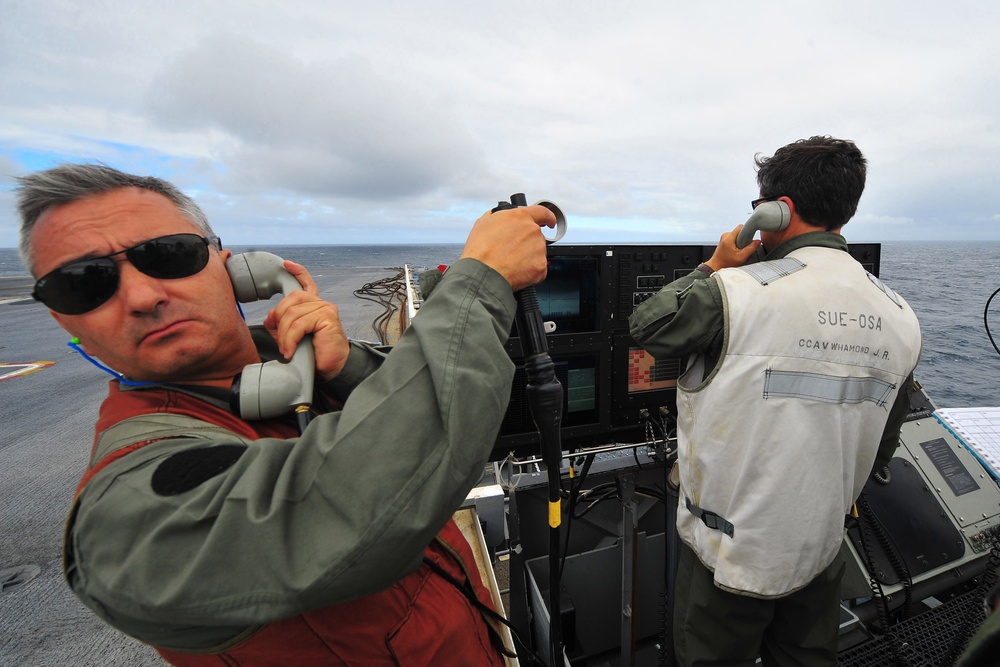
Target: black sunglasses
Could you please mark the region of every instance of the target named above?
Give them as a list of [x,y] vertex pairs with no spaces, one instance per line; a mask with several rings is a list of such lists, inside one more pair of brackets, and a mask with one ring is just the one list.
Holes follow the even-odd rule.
[[91,311],[109,300],[116,293],[119,283],[119,271],[114,257],[123,254],[134,267],[144,274],[157,279],[177,279],[195,275],[206,267],[209,257],[208,245],[220,246],[218,237],[207,238],[191,233],[164,236],[148,240],[126,249],[105,256],[78,260],[62,266],[45,275],[36,282],[32,296],[52,310],[67,315],[77,315]]
[[757,199],[751,201],[752,210],[755,209],[762,203],[776,200],[780,198],[780,196],[774,196],[770,197],[764,197]]

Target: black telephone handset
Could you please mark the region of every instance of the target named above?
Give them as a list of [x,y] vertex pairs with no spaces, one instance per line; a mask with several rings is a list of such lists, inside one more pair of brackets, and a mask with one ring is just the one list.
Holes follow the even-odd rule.
[[736,247],[745,248],[751,242],[758,231],[780,231],[788,227],[790,220],[790,213],[788,205],[782,201],[767,201],[758,205],[741,230],[736,240]]
[[[232,387],[231,405],[245,419],[257,420],[281,416],[293,411],[298,414],[301,429],[308,421],[308,410],[312,400],[315,369],[315,358],[311,336],[306,336],[299,343],[291,360],[287,362],[274,360],[246,366]],[[286,295],[303,287],[283,266],[283,259],[271,253],[258,251],[231,256],[226,265],[237,300],[243,303],[269,299],[276,294]]]

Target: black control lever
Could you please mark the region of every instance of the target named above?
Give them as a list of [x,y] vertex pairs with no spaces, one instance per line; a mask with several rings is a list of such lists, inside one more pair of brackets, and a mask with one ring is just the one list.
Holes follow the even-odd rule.
[[[548,489],[550,538],[549,557],[550,666],[564,665],[561,631],[559,565],[561,510],[560,482],[561,446],[561,428],[563,397],[563,388],[556,376],[554,363],[549,354],[544,322],[540,310],[535,286],[530,286],[515,293],[518,307],[515,319],[525,358],[525,369],[527,377],[527,398],[531,414],[539,434],[541,455],[548,472]],[[509,202],[500,202],[491,212],[524,206],[528,204],[523,193],[512,194]],[[538,202],[555,213],[561,228],[565,220],[560,209],[550,202]]]

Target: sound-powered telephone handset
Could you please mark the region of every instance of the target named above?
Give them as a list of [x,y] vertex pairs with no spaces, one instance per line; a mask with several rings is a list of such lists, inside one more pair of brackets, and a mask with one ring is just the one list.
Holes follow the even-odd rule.
[[784,201],[775,201],[763,202],[757,206],[741,230],[736,240],[736,245],[739,249],[748,246],[758,231],[780,231],[788,227],[790,220],[790,212],[788,206]]
[[[299,343],[291,360],[287,362],[274,360],[246,366],[233,386],[231,401],[233,409],[238,408],[241,418],[254,420],[282,416],[294,410],[300,415],[300,426],[312,402],[315,367],[315,358],[311,336],[306,336]],[[236,297],[242,303],[268,299],[275,294],[285,295],[303,287],[283,266],[283,259],[271,253],[257,251],[234,255],[227,261],[226,267],[231,279]]]

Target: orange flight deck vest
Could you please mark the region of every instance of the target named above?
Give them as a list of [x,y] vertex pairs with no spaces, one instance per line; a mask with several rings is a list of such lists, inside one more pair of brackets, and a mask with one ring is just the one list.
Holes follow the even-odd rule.
[[[425,551],[424,562],[416,571],[383,591],[358,599],[307,612],[291,618],[261,626],[245,640],[217,652],[186,653],[154,646],[161,656],[171,664],[186,667],[234,667],[356,665],[502,666],[505,662],[498,648],[499,634],[455,584],[470,585],[479,601],[493,610],[489,592],[481,581],[471,548],[455,522],[451,518]],[[246,438],[293,438],[297,435],[293,426],[274,420],[250,423],[195,397],[161,388],[122,392],[115,386],[102,406],[97,426],[98,439],[105,429],[129,417],[165,411],[163,406],[169,401],[169,413],[185,415],[224,427]],[[92,461],[77,490],[77,499],[89,480],[106,465],[147,444],[148,440],[119,448],[97,462]],[[454,582],[447,579],[435,569],[447,573]]]

